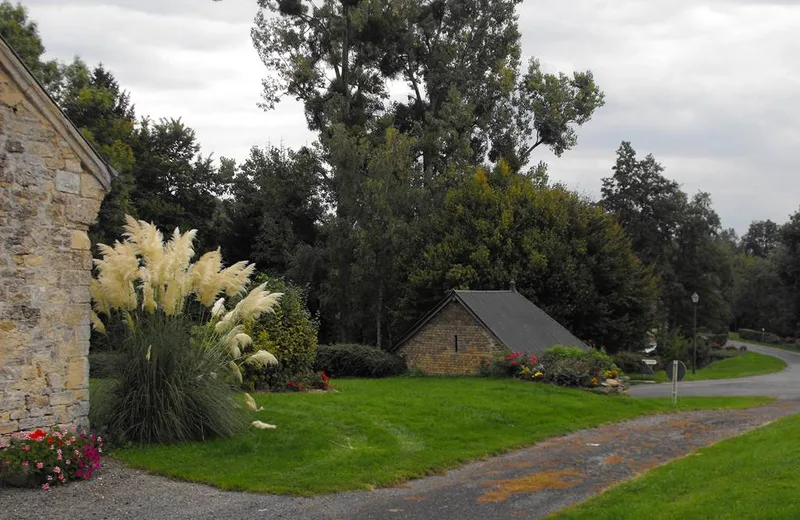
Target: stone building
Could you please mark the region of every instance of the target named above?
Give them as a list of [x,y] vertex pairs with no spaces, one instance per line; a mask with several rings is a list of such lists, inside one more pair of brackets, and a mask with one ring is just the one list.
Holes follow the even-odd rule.
[[4,40],[0,39],[0,434],[70,423],[86,424],[88,416],[88,355],[90,331],[90,284],[92,261],[88,228],[96,218],[101,202],[109,188],[113,171],[65,116]]
[[409,368],[415,368],[432,375],[476,374],[481,362],[518,351],[527,356],[543,354],[546,349],[556,345],[576,346],[587,349],[585,344],[543,311],[516,291],[513,281],[510,290],[498,291],[453,291],[415,325],[408,332],[396,346],[396,350],[404,359]]

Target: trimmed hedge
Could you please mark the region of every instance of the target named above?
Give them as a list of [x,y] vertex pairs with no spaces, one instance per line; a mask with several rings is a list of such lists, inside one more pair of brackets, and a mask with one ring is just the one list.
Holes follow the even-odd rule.
[[358,377],[377,378],[393,376],[403,374],[406,370],[405,362],[399,357],[372,346],[355,344],[337,344],[333,345],[319,345],[316,352],[316,360],[313,368],[318,371],[324,371],[331,377]]
[[759,331],[750,329],[741,328],[738,330],[739,336],[742,340],[756,341],[777,344],[782,343],[781,338],[772,333]]

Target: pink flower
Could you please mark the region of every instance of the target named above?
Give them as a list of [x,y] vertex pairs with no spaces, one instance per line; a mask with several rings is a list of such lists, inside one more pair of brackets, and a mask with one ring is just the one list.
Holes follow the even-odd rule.
[[42,485],[42,489],[45,490],[49,490],[50,488],[49,484],[46,483]]
[[28,467],[29,466],[29,462],[27,461],[23,461],[21,465],[24,467]]
[[64,481],[64,474],[59,474],[58,478],[60,482],[61,481]]
[[61,468],[57,466],[53,468],[53,472],[57,474],[61,472]]
[[31,449],[29,445],[24,445],[23,447],[23,451],[27,452]]
[[41,462],[37,462],[36,465],[37,469],[42,469],[44,466],[45,465]]
[[65,461],[66,465],[70,465],[71,463],[72,462],[68,459]]
[[57,460],[62,460],[62,451],[63,450],[59,449],[57,451]]

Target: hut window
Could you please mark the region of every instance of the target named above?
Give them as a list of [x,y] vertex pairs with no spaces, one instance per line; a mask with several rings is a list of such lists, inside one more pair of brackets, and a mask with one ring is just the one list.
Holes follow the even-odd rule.
[[455,352],[458,352],[458,335],[454,335],[454,344]]

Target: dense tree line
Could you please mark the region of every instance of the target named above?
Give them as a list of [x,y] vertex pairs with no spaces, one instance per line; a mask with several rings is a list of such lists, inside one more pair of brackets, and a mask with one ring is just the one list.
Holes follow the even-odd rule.
[[[545,73],[537,59],[521,64],[519,29],[515,9],[520,0],[279,0],[260,0],[252,41],[266,67],[263,108],[269,110],[286,95],[301,100],[309,129],[317,133],[315,145],[297,150],[256,146],[242,163],[202,155],[195,132],[179,119],[138,118],[128,94],[102,65],[91,67],[78,59],[69,64],[41,60],[45,47],[23,7],[0,3],[0,30],[72,120],[119,173],[92,232],[93,240],[107,242],[119,237],[124,213],[170,228],[198,228],[200,252],[221,245],[227,261],[251,260],[264,272],[306,287],[311,310],[319,316],[321,342],[363,342],[388,348],[450,288],[502,289],[515,279],[519,290],[582,338],[615,349],[638,349],[650,328],[691,331],[693,291],[701,295],[697,323],[717,332],[731,324],[794,332],[800,307],[800,211],[787,224],[755,223],[741,240],[722,227],[708,193],[686,194],[651,154],[640,160],[631,144],[623,141],[610,177],[604,179],[601,201],[591,201],[548,179],[546,164],[536,162],[536,150],[544,146],[560,156],[577,145],[577,132],[605,102],[591,72]],[[406,85],[405,100],[397,101],[397,85]]]

